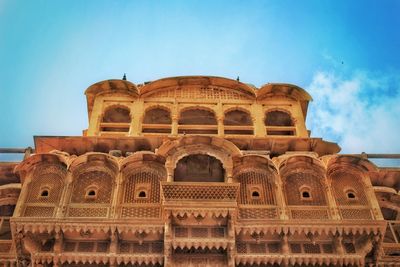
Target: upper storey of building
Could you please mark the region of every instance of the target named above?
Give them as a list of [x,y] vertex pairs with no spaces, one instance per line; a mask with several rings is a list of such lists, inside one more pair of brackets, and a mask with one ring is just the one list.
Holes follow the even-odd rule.
[[86,91],[89,119],[89,127],[83,135],[90,136],[143,136],[166,135],[170,136],[191,135],[215,135],[228,138],[269,137],[289,137],[308,138],[309,134],[305,125],[308,103],[312,98],[305,90],[297,86],[288,84],[267,84],[259,88],[238,81],[220,77],[200,76],[182,76],[162,79],[138,85],[125,80],[106,80],[92,85]]

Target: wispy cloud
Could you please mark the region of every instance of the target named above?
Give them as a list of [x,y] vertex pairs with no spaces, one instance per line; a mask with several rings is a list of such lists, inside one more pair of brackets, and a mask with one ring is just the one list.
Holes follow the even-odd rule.
[[337,142],[342,148],[342,153],[358,153],[362,152],[373,153],[400,153],[400,72],[392,72],[384,74],[367,71],[356,71],[349,75],[339,74],[335,72],[322,71],[315,73],[312,81],[307,90],[313,97],[314,101],[311,103],[308,118],[308,127],[312,132],[312,136],[320,137]]

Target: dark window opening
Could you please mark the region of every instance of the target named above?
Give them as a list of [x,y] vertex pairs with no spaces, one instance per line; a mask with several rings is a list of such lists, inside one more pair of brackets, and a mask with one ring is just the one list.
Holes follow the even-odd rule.
[[259,198],[260,196],[259,192],[257,191],[253,191],[252,193],[252,197],[255,198]]
[[86,194],[89,196],[95,196],[96,194],[97,193],[93,190],[91,190]]
[[126,125],[119,125],[117,126],[113,125],[109,125],[102,127],[101,126],[101,131],[122,132],[128,132],[129,130],[129,125],[131,121],[130,112],[127,108],[123,107],[114,107],[106,110],[102,119],[102,123],[126,123]]
[[190,155],[183,158],[177,163],[174,173],[174,180],[184,182],[224,182],[224,176],[225,172],[221,162],[214,157],[208,155],[198,154],[193,154],[195,155]]
[[291,118],[289,114],[285,112],[281,111],[271,111],[266,114],[265,123],[266,126],[293,126],[293,123]]
[[143,123],[148,124],[171,124],[172,122],[170,114],[170,112],[164,109],[158,108],[155,108],[148,110],[145,115],[143,121]]
[[274,126],[283,127],[287,127],[294,126],[294,124],[291,118],[290,114],[287,113],[282,111],[271,111],[266,114],[265,121],[265,126],[268,126],[272,128],[272,129],[267,129],[267,135],[295,135],[295,133],[294,129],[273,129],[273,125]]
[[139,198],[146,198],[146,192],[144,191],[140,191],[138,195]]
[[355,199],[356,197],[354,193],[352,192],[348,192],[347,195],[348,198],[351,199]]
[[[191,109],[189,110],[185,110],[180,113],[180,117],[178,123],[178,134],[218,134],[217,125],[217,121],[213,112],[207,110],[199,109]],[[198,125],[202,125],[204,127],[196,126]]]
[[42,197],[48,197],[49,195],[49,194],[48,190],[43,190],[40,195]]
[[310,198],[310,193],[308,191],[304,191],[303,193],[302,191],[302,198]]
[[251,117],[249,114],[243,111],[239,110],[233,110],[226,113],[225,112],[224,120],[224,124],[225,128],[224,133],[227,134],[248,135],[253,135],[253,131],[252,127],[244,127],[238,128],[233,126],[251,126],[253,125]]

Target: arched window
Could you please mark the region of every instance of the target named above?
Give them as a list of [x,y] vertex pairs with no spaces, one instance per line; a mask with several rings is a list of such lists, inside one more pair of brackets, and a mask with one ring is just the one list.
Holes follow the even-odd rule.
[[323,206],[327,205],[326,197],[324,191],[323,185],[322,185],[324,177],[322,175],[320,176],[316,173],[302,171],[293,172],[284,177],[284,188],[288,206],[289,205],[302,205],[319,206]]
[[129,109],[127,107],[119,106],[114,106],[105,110],[101,123],[101,131],[110,132],[128,132],[131,120],[130,113]]
[[[267,134],[268,135],[295,135],[295,131],[294,124],[291,117],[289,113],[277,110],[273,110],[275,111],[270,111],[266,113],[265,119],[265,123]],[[286,129],[281,127],[289,127]]]
[[[253,129],[251,126],[253,125],[251,117],[248,113],[241,110],[233,110],[225,113],[224,120],[224,133],[227,134],[251,135],[253,134]],[[250,126],[251,127],[246,127],[246,126]]]
[[259,205],[276,205],[274,185],[271,182],[272,177],[271,173],[264,169],[256,167],[245,171],[240,172],[235,178],[240,184],[240,204]]
[[364,184],[360,181],[361,177],[358,175],[354,175],[350,173],[343,171],[337,171],[330,175],[330,179],[332,179],[332,186],[336,201],[338,205],[368,205],[367,197],[365,193]]
[[195,155],[190,155],[183,158],[177,163],[174,173],[174,181],[189,182],[224,182],[224,176],[225,172],[221,162],[214,157],[208,155],[198,154],[193,154]]
[[146,111],[143,121],[142,128],[142,132],[145,133],[170,133],[171,131],[171,124],[172,122],[171,118],[170,113],[168,110],[161,108],[153,108],[151,109]]
[[[178,134],[218,134],[217,127],[217,121],[213,112],[208,110],[193,108],[195,109],[190,109],[182,111],[179,118],[178,125],[179,123]],[[200,124],[203,127],[199,127]]]

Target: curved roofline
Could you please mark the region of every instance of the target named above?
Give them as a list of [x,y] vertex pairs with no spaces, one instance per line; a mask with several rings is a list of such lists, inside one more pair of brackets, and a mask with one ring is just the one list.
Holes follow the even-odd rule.
[[87,99],[87,104],[89,120],[91,114],[96,96],[107,93],[114,93],[116,92],[123,93],[134,96],[138,96],[139,92],[137,86],[133,83],[129,81],[125,80],[115,79],[108,79],[95,83],[91,85],[85,90],[85,94]]
[[192,75],[190,76],[181,76],[169,77],[160,79],[150,82],[146,84],[140,88],[140,95],[143,95],[152,91],[162,90],[162,89],[174,86],[185,85],[212,85],[219,86],[236,90],[243,92],[256,99],[256,91],[253,87],[249,85],[236,80],[231,79],[223,77],[215,76]]
[[[276,94],[274,93],[282,94],[290,98],[292,98],[301,101],[312,101],[312,98],[310,94],[304,89],[296,85],[287,83],[267,83],[260,87],[260,88],[257,92],[257,98],[261,98],[263,96],[267,94]],[[285,88],[288,91],[284,91]]]

